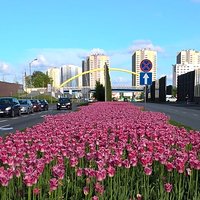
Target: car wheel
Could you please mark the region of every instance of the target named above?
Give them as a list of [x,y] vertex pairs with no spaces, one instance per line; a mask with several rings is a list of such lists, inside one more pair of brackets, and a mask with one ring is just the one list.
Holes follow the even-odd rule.
[[18,116],[21,116],[21,110],[18,111]]

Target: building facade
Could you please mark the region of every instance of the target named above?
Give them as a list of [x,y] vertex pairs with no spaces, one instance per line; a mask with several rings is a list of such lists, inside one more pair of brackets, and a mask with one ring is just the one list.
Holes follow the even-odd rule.
[[196,69],[195,72],[194,89],[194,98],[195,102],[196,102],[200,104],[200,68],[198,69]]
[[49,68],[47,71],[48,76],[53,79],[52,87],[57,88],[59,87],[61,82],[60,81],[60,69],[56,67],[51,67],[53,68]]
[[174,65],[172,65],[173,71],[173,86],[176,87],[177,87],[177,77],[181,75],[189,72],[200,68],[200,53],[199,51],[191,50],[184,50],[177,53],[176,61],[176,64]]
[[[88,74],[84,74],[82,77],[82,86],[89,86],[90,82],[89,84],[90,77],[90,73],[86,73]],[[87,59],[82,61],[82,72],[90,71],[89,70],[89,60],[87,57]]]
[[7,96],[12,96],[19,95],[19,94],[24,92],[23,85],[21,84],[16,83],[12,83],[1,81],[0,82],[0,97]]
[[[83,61],[82,66],[83,72],[86,71],[95,69],[100,68],[104,68],[104,67],[106,63],[109,68],[110,66],[110,62],[109,57],[103,54],[104,53],[93,53],[89,56],[87,57],[85,61]],[[103,84],[104,86],[105,82],[104,70],[100,70],[102,71],[98,71],[92,72],[83,76],[83,82],[84,86],[86,86],[95,87],[96,83],[96,81],[98,81],[102,84]]]
[[[152,81],[155,81],[157,76],[157,52],[153,50],[149,49],[140,49],[142,50],[137,50],[133,53],[132,58],[132,71],[138,73],[136,74],[141,74],[139,73],[143,71],[140,69],[140,65],[142,61],[142,60],[147,59],[151,61],[152,63],[152,68],[150,72],[152,73]],[[132,86],[140,86],[140,76],[132,75]]]
[[[64,65],[62,66],[61,67],[61,83],[62,83],[71,78],[81,73],[82,71],[80,67],[73,65]],[[77,78],[69,82],[64,86],[66,87],[78,87],[82,86],[82,78],[80,77]]]

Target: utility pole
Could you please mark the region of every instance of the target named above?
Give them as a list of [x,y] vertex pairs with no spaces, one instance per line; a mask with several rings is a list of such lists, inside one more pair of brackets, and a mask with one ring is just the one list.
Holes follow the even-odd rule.
[[32,100],[32,76],[31,69],[31,65],[33,62],[39,60],[36,58],[29,63],[30,75],[30,88],[31,98]]

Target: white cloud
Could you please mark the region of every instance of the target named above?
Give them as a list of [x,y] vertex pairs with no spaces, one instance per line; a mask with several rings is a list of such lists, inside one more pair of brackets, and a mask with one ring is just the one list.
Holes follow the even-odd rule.
[[109,56],[110,58],[111,63],[111,67],[116,67],[131,70],[131,58],[130,54],[131,54],[136,50],[145,48],[149,48],[153,50],[155,50],[159,52],[164,52],[163,48],[157,45],[155,45],[149,40],[135,40],[131,46],[121,50],[115,51],[110,50],[110,51],[105,52],[103,49],[95,48],[91,50],[85,49],[70,49],[72,48],[66,49],[32,49],[30,53],[31,53],[31,55],[35,54],[37,56],[34,56],[38,59],[37,62],[32,62],[32,67],[39,70],[39,67],[41,70],[45,70],[48,68],[53,66],[57,67],[68,64],[76,65],[81,67],[82,60],[85,60],[86,57],[91,54],[97,53],[101,53]]
[[124,86],[130,85],[131,81],[131,76],[130,74],[128,79],[127,75],[123,77],[124,76],[116,76],[118,77],[114,76],[112,78],[112,76],[111,74],[112,80],[112,85],[115,86],[119,86],[117,85]]
[[129,49],[129,53],[132,53],[137,50],[146,48],[149,49],[154,50],[160,53],[163,53],[164,51],[164,49],[162,47],[155,45],[149,40],[135,40],[132,45]]
[[0,72],[5,74],[9,74],[10,72],[10,68],[8,64],[4,62],[0,62]]
[[74,65],[81,66],[81,61],[85,59],[86,56],[88,56],[90,51],[83,49],[35,49],[30,51],[31,54],[35,54],[38,60],[32,63],[32,67],[38,70],[45,70],[50,67],[59,67],[63,65],[70,64]]
[[91,50],[90,55],[97,54],[106,54],[104,50],[102,49],[96,48]]

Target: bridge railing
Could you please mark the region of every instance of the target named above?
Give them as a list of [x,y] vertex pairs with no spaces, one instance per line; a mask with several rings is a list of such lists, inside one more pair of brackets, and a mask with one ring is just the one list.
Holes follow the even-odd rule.
[[[119,90],[121,89],[124,90],[122,89],[126,90],[130,89],[131,90],[143,90],[144,86],[112,86],[112,89],[115,89]],[[85,86],[81,86],[83,87],[63,87],[63,88],[64,91],[69,90],[73,90],[71,91],[76,90],[82,90],[86,89],[95,90],[95,87]]]

